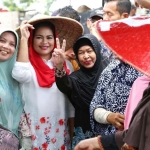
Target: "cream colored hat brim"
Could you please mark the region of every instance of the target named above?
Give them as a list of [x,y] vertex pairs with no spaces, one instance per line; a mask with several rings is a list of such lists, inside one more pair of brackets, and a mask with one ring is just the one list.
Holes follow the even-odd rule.
[[[73,47],[74,44],[77,39],[82,35],[84,31],[83,27],[80,23],[73,19],[65,17],[57,16],[51,16],[40,14],[38,14],[36,15],[26,22],[33,25],[34,25],[40,22],[44,21],[48,21],[52,23],[55,27],[55,29],[61,44],[62,44],[63,39],[66,39],[66,50],[67,50]],[[20,38],[20,25],[16,30]]]

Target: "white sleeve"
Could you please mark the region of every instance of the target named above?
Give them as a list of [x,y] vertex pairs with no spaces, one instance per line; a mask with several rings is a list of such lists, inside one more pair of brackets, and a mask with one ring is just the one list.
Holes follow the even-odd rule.
[[69,113],[68,117],[71,118],[75,117],[75,109],[69,100],[70,99],[66,99],[68,100],[69,107],[69,111],[68,115]]
[[102,108],[98,108],[94,110],[94,119],[99,123],[106,124],[110,124],[107,122],[107,118],[110,113],[112,113],[112,112],[105,110],[107,109]]
[[31,78],[31,75],[30,64],[28,61],[27,63],[21,62],[16,62],[12,71],[12,77],[20,83],[29,82]]
[[70,61],[68,60],[66,60],[67,67],[70,71],[70,75],[73,71],[74,72],[73,66],[72,65]]

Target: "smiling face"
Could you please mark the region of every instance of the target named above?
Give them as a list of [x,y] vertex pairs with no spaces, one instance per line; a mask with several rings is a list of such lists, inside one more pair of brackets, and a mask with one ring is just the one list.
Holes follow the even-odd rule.
[[0,61],[5,61],[11,58],[13,55],[15,51],[16,47],[16,39],[15,35],[11,32],[5,31],[7,32],[3,32],[0,37]]
[[78,60],[81,65],[86,68],[89,69],[93,67],[96,61],[96,56],[95,52],[91,46],[85,45],[87,46],[83,46],[79,48],[78,52],[77,56],[78,54]]
[[51,58],[51,53],[54,48],[54,45],[55,41],[54,36],[52,31],[49,27],[45,26],[38,28],[35,33],[33,39],[33,47],[35,50],[43,59],[48,60]]

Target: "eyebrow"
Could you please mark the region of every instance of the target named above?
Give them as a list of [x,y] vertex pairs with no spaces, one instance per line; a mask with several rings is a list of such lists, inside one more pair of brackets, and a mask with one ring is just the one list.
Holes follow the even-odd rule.
[[[92,49],[93,50],[92,48],[88,48],[83,50],[88,50]],[[77,50],[80,51],[84,51],[81,49]]]
[[[7,39],[1,36],[0,35],[0,39],[3,39],[7,41]],[[14,41],[8,41],[10,42],[16,45],[16,42]]]
[[[44,36],[39,34],[36,35],[35,33],[35,36]],[[48,36],[52,36],[55,37],[53,35],[45,35]]]

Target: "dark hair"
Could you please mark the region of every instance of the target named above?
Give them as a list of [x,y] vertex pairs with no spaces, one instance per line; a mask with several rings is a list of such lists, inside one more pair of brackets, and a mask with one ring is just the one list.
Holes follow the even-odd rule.
[[89,7],[85,5],[82,5],[77,8],[77,12],[82,13],[82,12],[86,12],[92,9],[90,8]]
[[136,10],[137,9],[135,5],[132,4],[131,7],[131,11],[132,9]]
[[47,21],[43,21],[43,22],[38,23],[34,25],[33,25],[35,29],[33,31],[33,38],[35,34],[38,29],[42,27],[47,27],[51,29],[55,40],[56,37],[55,32],[55,28],[53,24]]
[[117,3],[117,10],[120,14],[121,16],[123,13],[127,13],[130,14],[131,7],[131,3],[130,0],[105,0],[106,3],[113,1],[116,1]]
[[59,10],[56,10],[52,12],[51,16],[55,16],[59,15],[61,9],[57,9]]
[[58,16],[66,17],[71,18],[79,22],[80,22],[80,17],[78,13],[75,9],[72,8],[72,6],[66,6],[64,7],[60,9],[59,8],[59,12]]

